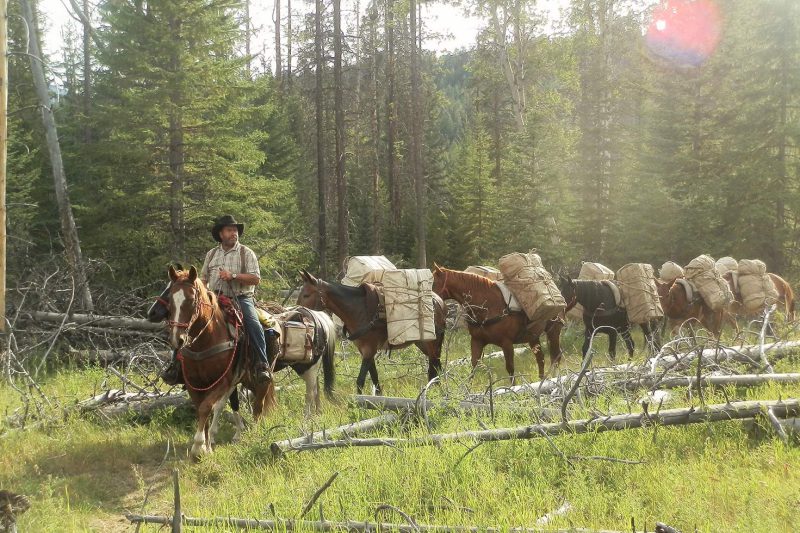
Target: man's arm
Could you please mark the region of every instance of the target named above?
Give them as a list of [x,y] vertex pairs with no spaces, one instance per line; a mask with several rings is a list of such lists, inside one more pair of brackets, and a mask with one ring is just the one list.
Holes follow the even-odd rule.
[[[236,274],[236,281],[244,285],[257,285],[261,282],[260,273],[260,268],[257,257],[252,250],[248,249],[245,255],[245,268],[246,272]],[[227,281],[233,279],[233,274],[225,270],[220,270],[220,278]]]

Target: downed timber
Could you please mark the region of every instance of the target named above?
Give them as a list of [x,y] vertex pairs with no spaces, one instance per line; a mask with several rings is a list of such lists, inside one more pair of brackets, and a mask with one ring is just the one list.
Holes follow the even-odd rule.
[[140,415],[147,415],[155,411],[169,407],[191,406],[191,400],[185,392],[164,394],[144,393],[130,393],[115,389],[111,389],[79,403],[78,408],[83,412],[96,412],[109,418],[113,418],[123,416],[133,412]]
[[[71,349],[56,355],[60,361],[81,365],[92,365],[107,366],[119,363],[126,363],[130,361],[134,358],[143,355],[129,349],[77,350]],[[161,351],[154,351],[153,354],[146,354],[151,357],[156,356],[161,362],[168,362],[171,358],[170,352],[166,350]]]
[[305,444],[294,449],[294,451],[311,451],[332,448],[366,447],[379,446],[403,446],[412,447],[438,445],[457,441],[492,442],[516,439],[532,439],[563,434],[578,434],[590,432],[616,431],[640,428],[655,424],[666,426],[725,421],[752,418],[771,408],[776,417],[785,418],[800,412],[800,401],[795,399],[781,401],[750,401],[666,410],[655,413],[647,412],[615,415],[557,423],[536,424],[511,428],[465,431],[441,434],[433,434],[422,437],[410,438],[388,438],[351,439]]
[[[756,386],[768,383],[796,383],[800,382],[800,373],[785,373],[781,374],[755,374],[733,375],[714,375],[701,377],[701,385],[722,386],[728,385],[741,386]],[[644,385],[650,387],[656,386],[660,389],[666,389],[684,387],[696,387],[697,383],[697,376],[682,376],[665,378],[657,382],[655,377],[649,376],[640,382]]]
[[[435,409],[449,409],[474,413],[489,414],[498,407],[487,403],[465,400],[455,402],[426,400],[400,397],[391,397],[364,395],[354,395],[351,399],[351,403],[360,408],[395,412],[400,413],[429,411]],[[550,420],[556,416],[557,410],[544,408],[535,410],[538,416],[545,420]],[[512,406],[518,408],[530,410],[528,407]],[[507,404],[502,407],[511,407]]]
[[341,437],[343,434],[346,438],[353,435],[380,428],[397,423],[401,419],[395,412],[389,412],[376,417],[322,431],[315,432],[308,435],[286,440],[273,442],[270,445],[270,449],[274,457],[282,457],[287,451],[291,451],[299,446],[321,440],[326,441],[331,437]]
[[[199,518],[183,516],[182,524],[190,527],[256,529],[286,531],[348,531],[368,533],[378,533],[388,531],[405,533],[422,532],[445,533],[477,533],[481,532],[498,533],[502,532],[517,533],[620,533],[616,531],[579,528],[569,528],[555,529],[551,528],[497,527],[456,525],[431,525],[412,523],[391,523],[348,520],[341,522],[322,520],[318,521],[300,520],[262,520],[227,517]],[[134,524],[152,524],[171,525],[173,518],[168,516],[140,515],[128,514],[126,519]]]
[[74,324],[97,327],[98,328],[120,328],[129,330],[146,331],[152,331],[157,332],[165,329],[165,324],[162,322],[154,323],[143,319],[115,316],[108,316],[88,314],[79,314],[77,313],[66,315],[62,313],[36,311],[26,315],[35,321],[61,324],[66,319],[65,326]]
[[[488,354],[482,356],[480,360],[503,358],[505,353],[501,350],[499,351],[495,351]],[[461,365],[471,363],[471,358],[461,358],[450,361],[447,365]],[[531,351],[529,347],[520,347],[518,348],[514,348],[514,355],[517,356],[522,354],[527,351]]]
[[[736,362],[758,366],[762,364],[763,354],[769,352],[775,355],[784,355],[796,351],[800,351],[800,341],[779,341],[771,343],[750,345],[724,346],[702,349],[703,363]],[[669,354],[665,351],[648,360],[647,364],[650,368],[650,373],[655,372],[659,368],[671,368],[677,365],[689,363],[695,360],[698,356],[698,349],[690,352],[681,354]]]

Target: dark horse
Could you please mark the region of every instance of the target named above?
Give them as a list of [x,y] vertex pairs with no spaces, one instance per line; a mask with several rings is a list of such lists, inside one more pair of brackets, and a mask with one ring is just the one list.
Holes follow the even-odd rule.
[[[216,398],[217,394],[210,394],[221,386],[229,386],[231,390],[229,396],[236,420],[237,430],[234,440],[238,439],[243,426],[239,412],[239,401],[236,384],[241,382],[255,394],[254,418],[258,419],[263,410],[276,406],[273,383],[263,385],[252,382],[245,360],[246,342],[239,344],[237,339],[231,339],[218,298],[199,281],[194,266],[188,271],[176,271],[170,266],[171,281],[148,311],[148,321],[159,322],[173,316],[168,322],[171,328],[170,342],[181,356],[181,372],[193,401],[203,395]],[[320,363],[323,371],[325,392],[330,397],[333,393],[335,375],[334,371],[335,337],[334,324],[325,313],[299,308],[293,312],[313,320],[315,328],[315,338],[312,361],[305,363],[286,364],[278,360],[273,363],[275,371],[290,367],[301,376],[306,384],[306,399],[305,414],[309,416],[313,404],[319,411],[320,403],[317,381]],[[200,426],[201,404],[195,403],[198,408],[198,428],[204,427],[204,438],[201,444],[196,433],[192,454],[196,457],[211,450],[219,421],[219,415],[225,403],[223,394],[221,401],[212,402],[214,415],[210,430],[205,426]],[[193,376],[192,367],[202,367],[207,360],[211,362],[228,353],[228,366],[211,387],[198,387],[197,379],[209,381],[208,372],[200,372],[201,377]],[[198,353],[197,349],[216,334],[217,340],[225,338],[226,340]],[[269,354],[278,354],[276,337],[268,336]],[[179,318],[190,311],[183,309],[193,306],[189,320]],[[181,305],[176,304],[183,297]]]
[[[563,296],[568,303],[567,311],[579,303],[583,307],[584,339],[582,354],[585,356],[589,348],[592,336],[595,331],[607,334],[609,338],[608,354],[610,359],[615,359],[616,353],[617,334],[621,335],[625,343],[629,358],[633,357],[634,349],[634,342],[631,335],[631,326],[626,310],[618,305],[614,290],[607,283],[600,281],[571,279],[564,276],[559,276],[559,287]],[[660,341],[657,321],[640,324],[650,351],[654,353],[660,349]]]
[[506,368],[513,385],[515,376],[514,357],[514,344],[528,343],[536,358],[540,378],[544,379],[544,356],[541,349],[540,336],[543,332],[547,335],[550,353],[551,371],[559,365],[561,359],[560,334],[563,324],[563,317],[545,321],[540,324],[531,324],[524,312],[510,310],[507,302],[497,283],[485,277],[467,272],[452,270],[434,265],[434,292],[443,298],[455,300],[465,308],[467,325],[471,338],[471,361],[473,368],[477,365],[487,344],[497,345],[503,350]]
[[[317,306],[328,310],[339,317],[344,324],[346,338],[353,342],[362,356],[362,362],[356,384],[358,393],[362,393],[368,372],[378,395],[382,394],[375,362],[375,356],[378,350],[387,346],[391,349],[397,349],[409,346],[412,342],[400,345],[388,345],[388,334],[386,320],[382,318],[378,291],[375,286],[367,283],[354,287],[319,280],[304,269],[300,272],[303,282],[297,304],[313,308]],[[441,349],[444,338],[446,313],[443,301],[434,294],[433,298],[436,339],[432,340],[418,341],[413,342],[429,359],[428,378],[430,380],[437,376],[441,370]]]

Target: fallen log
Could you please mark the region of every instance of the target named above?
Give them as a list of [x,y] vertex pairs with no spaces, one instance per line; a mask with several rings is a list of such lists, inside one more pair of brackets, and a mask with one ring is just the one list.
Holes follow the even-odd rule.
[[[404,533],[423,532],[446,533],[477,533],[482,532],[497,533],[501,532],[520,533],[620,533],[616,531],[579,528],[554,529],[526,528],[520,527],[510,528],[504,527],[433,525],[410,523],[389,523],[348,520],[343,522],[298,520],[266,520],[235,518],[230,517],[198,518],[183,516],[181,524],[191,527],[253,529],[288,531],[349,531],[369,533],[392,531]],[[174,518],[166,516],[140,515],[128,514],[126,519],[134,524],[151,524],[172,525]]]
[[352,439],[304,444],[292,450],[297,452],[336,448],[387,446],[401,446],[412,447],[438,445],[458,441],[491,442],[519,439],[532,439],[563,434],[578,434],[590,432],[615,431],[639,428],[655,424],[666,426],[725,421],[750,418],[760,414],[771,408],[776,416],[783,418],[800,413],[800,401],[792,399],[783,401],[751,401],[695,407],[666,410],[655,413],[644,412],[570,421],[563,423],[548,423],[488,430],[478,430],[429,435],[415,438],[386,438]]
[[72,324],[76,324],[101,328],[120,328],[129,330],[148,331],[161,331],[165,329],[165,325],[163,322],[153,323],[146,320],[126,317],[85,314],[80,314],[76,313],[67,315],[61,313],[37,311],[25,315],[35,321],[46,322],[60,324],[64,321],[66,316],[65,327]]
[[[722,386],[728,385],[741,386],[756,386],[772,382],[775,383],[796,383],[800,382],[800,373],[785,373],[781,374],[757,374],[735,375],[714,375],[701,377],[701,385]],[[642,385],[650,387],[656,386],[660,389],[666,389],[684,387],[697,387],[697,376],[683,376],[664,378],[658,382],[654,376],[649,376],[645,379],[641,380]]]
[[270,445],[270,449],[274,457],[282,457],[287,451],[291,451],[299,446],[321,440],[326,441],[332,437],[349,436],[384,427],[398,422],[400,418],[396,413],[390,412],[374,418],[367,419],[326,430],[314,432],[308,435],[286,440],[273,442]]
[[[354,395],[351,399],[351,403],[360,408],[402,413],[411,412],[428,411],[434,409],[454,409],[460,411],[485,414],[490,414],[495,406],[484,403],[466,400],[455,402],[425,400],[401,397],[392,397],[361,395]],[[556,410],[544,408],[534,410],[543,420],[549,420],[558,414]],[[530,410],[532,408],[514,405],[513,408]],[[510,407],[508,404],[502,407]]]
[[114,388],[90,399],[80,402],[77,406],[81,412],[95,412],[110,418],[120,417],[128,414],[132,411],[140,415],[148,415],[155,411],[169,407],[191,406],[191,402],[188,396],[184,392],[164,394],[144,393],[128,393]]
[[[481,360],[503,358],[505,353],[501,350],[499,351],[495,351],[488,354],[482,356]],[[462,358],[453,360],[448,363],[448,365],[459,365],[471,363],[471,358],[470,357],[466,358]],[[529,347],[521,347],[517,348],[514,348],[514,355],[516,356],[521,355],[527,351],[531,351]]]
[[[128,349],[88,350],[78,350],[70,349],[70,350],[58,353],[56,356],[59,361],[81,365],[93,365],[108,366],[117,363],[126,363],[135,357],[140,357],[144,354]],[[150,358],[156,358],[163,362],[167,362],[171,360],[171,353],[167,350],[163,350],[145,354]]]

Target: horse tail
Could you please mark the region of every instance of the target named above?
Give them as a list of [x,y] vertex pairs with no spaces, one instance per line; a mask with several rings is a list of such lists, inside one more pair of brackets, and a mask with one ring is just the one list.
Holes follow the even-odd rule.
[[335,376],[335,365],[336,335],[335,326],[330,317],[325,312],[314,312],[315,316],[320,324],[325,335],[326,344],[322,355],[323,373],[323,384],[325,393],[328,398],[332,399],[334,394]]

